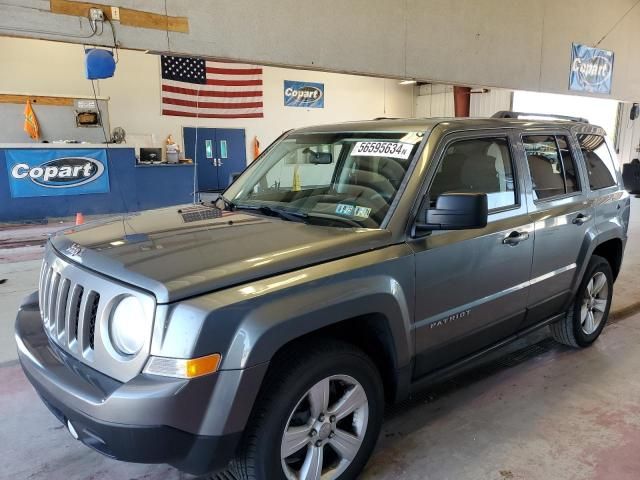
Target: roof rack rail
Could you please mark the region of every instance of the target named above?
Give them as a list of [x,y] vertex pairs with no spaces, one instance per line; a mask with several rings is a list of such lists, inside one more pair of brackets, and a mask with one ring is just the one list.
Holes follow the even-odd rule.
[[497,111],[491,118],[510,118],[517,119],[523,117],[528,117],[550,119],[554,119],[561,120],[584,123],[590,123],[586,118],[569,116],[553,114],[529,113],[525,112],[505,111]]

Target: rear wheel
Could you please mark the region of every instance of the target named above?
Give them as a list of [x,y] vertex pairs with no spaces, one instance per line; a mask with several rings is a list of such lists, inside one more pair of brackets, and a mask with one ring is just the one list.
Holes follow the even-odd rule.
[[241,479],[320,480],[343,480],[355,478],[365,465],[373,449],[381,427],[384,404],[382,382],[374,364],[363,352],[350,345],[339,342],[324,343],[322,347],[296,349],[283,356],[271,366],[264,388],[259,397],[239,456],[234,465],[234,473]]
[[586,347],[592,344],[598,337],[602,331],[607,321],[610,308],[613,290],[613,277],[610,265],[606,259],[594,255],[590,261],[581,284],[576,295],[574,302],[564,319],[550,326],[552,335],[558,342],[575,347]]

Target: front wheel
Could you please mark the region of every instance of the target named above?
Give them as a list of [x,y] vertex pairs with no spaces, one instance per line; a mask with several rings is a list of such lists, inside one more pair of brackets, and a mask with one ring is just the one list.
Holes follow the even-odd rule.
[[258,398],[240,455],[234,464],[236,476],[249,480],[273,479],[290,480],[340,480],[353,479],[364,467],[373,449],[381,427],[384,404],[382,383],[375,365],[363,352],[350,345],[337,342],[319,342],[325,345],[307,349],[296,349],[275,362],[270,368],[264,389]]
[[610,265],[605,258],[594,255],[590,261],[581,284],[578,290],[574,301],[565,318],[550,326],[552,335],[556,341],[574,347],[586,347],[592,344],[598,337],[602,331],[608,318],[613,290],[613,277]]

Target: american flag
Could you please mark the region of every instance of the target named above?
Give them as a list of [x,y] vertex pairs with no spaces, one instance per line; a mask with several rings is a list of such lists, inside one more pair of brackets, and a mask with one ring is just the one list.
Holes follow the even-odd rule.
[[261,66],[237,63],[211,61],[200,58],[190,57],[167,56],[163,55],[161,59],[162,115],[208,118],[263,118],[262,70]]

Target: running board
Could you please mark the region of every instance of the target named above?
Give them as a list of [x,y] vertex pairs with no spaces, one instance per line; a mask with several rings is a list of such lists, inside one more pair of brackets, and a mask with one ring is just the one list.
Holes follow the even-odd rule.
[[482,359],[512,343],[544,327],[562,319],[567,313],[562,313],[546,319],[542,322],[527,328],[500,341],[482,350],[478,351],[451,364],[412,381],[410,388],[410,394],[411,394],[449,379],[465,371],[478,366]]

